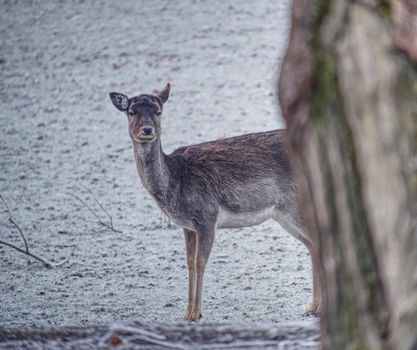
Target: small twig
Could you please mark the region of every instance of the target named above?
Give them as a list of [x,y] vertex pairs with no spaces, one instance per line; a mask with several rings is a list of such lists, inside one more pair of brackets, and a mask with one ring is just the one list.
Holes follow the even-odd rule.
[[[68,192],[66,193],[81,202],[96,218],[98,223],[99,224],[115,232],[121,233],[122,232],[118,230],[113,227],[112,218],[111,216],[103,207],[93,195],[92,196],[96,203],[99,204],[100,208],[109,216],[110,222],[110,223],[105,222],[101,220],[100,216],[88,205],[88,203],[78,196],[72,193]],[[86,189],[92,194],[91,190]]]
[[1,240],[0,239],[0,244],[2,244],[10,247],[16,250],[33,258],[43,263],[46,267],[51,268],[53,267],[53,264],[43,258],[24,250],[8,242]]
[[69,255],[65,258],[59,262],[55,264],[54,263],[54,268],[59,267],[63,265],[68,262],[70,258],[73,254],[77,246],[75,245],[74,245]]
[[112,229],[114,229],[113,224],[113,220],[111,215],[110,214],[98,200],[94,194],[87,186],[83,185],[81,185],[82,187],[90,193],[93,199],[99,206],[102,210],[107,216],[109,219],[110,225]]
[[95,211],[82,199],[78,196],[72,193],[68,192],[68,196],[69,195],[81,202],[97,219],[99,222],[101,224],[105,226],[108,225],[101,221],[101,219]]
[[66,263],[72,255],[76,247],[77,246],[74,246],[69,255],[64,259],[60,262],[56,264],[42,257],[32,253],[28,251],[26,251],[8,242],[1,240],[0,239],[0,244],[2,244],[8,246],[12,248],[41,262],[48,268],[55,268],[60,266]]
[[26,254],[29,255],[29,249],[27,241],[24,235],[22,230],[15,220],[14,220],[12,216],[11,211],[6,201],[2,195],[0,193],[0,198],[2,201],[7,210],[9,216],[9,220],[19,232],[24,242],[26,251]]
[[115,325],[111,325],[110,330],[111,331],[115,333],[125,333],[138,334],[149,337],[159,340],[164,341],[166,340],[166,337],[162,335],[142,329],[126,325],[114,324]]

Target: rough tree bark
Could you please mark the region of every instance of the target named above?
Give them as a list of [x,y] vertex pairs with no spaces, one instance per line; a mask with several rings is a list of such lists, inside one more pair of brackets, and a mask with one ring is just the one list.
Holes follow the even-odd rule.
[[279,99],[290,137],[291,160],[297,175],[300,205],[303,219],[315,242],[321,267],[320,281],[323,291],[321,326],[322,345],[324,349],[417,349],[417,80],[417,4],[415,0],[293,0],[293,23],[288,51],[281,70],[279,85]]

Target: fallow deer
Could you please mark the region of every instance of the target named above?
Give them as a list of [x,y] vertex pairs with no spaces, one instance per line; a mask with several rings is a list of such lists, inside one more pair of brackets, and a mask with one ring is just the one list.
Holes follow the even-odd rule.
[[143,185],[169,219],[183,229],[185,237],[187,261],[189,273],[188,304],[184,319],[189,320],[198,320],[202,314],[202,293],[204,273],[217,229],[244,227],[259,224],[269,219],[277,220],[283,228],[307,246],[311,254],[313,266],[313,299],[307,311],[313,313],[318,312],[320,300],[317,277],[317,265],[311,241],[303,229],[299,215],[296,197],[296,187],[288,156],[286,130],[280,130],[255,133],[182,147],[167,156],[163,151],[161,144],[161,115],[164,103],[169,99],[170,85],[168,84],[161,92],[152,94],[143,94],[130,98],[119,92],[110,92],[110,98],[115,107],[127,115],[129,133],[132,140],[137,169]]

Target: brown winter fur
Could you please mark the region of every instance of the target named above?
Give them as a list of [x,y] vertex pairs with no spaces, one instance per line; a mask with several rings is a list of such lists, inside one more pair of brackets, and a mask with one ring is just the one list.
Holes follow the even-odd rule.
[[[127,113],[129,126],[129,133],[132,139],[138,172],[144,186],[153,197],[163,212],[175,223],[183,228],[186,241],[187,261],[189,272],[189,300],[185,320],[196,320],[201,317],[203,277],[205,268],[213,243],[216,229],[248,226],[258,224],[271,218],[277,221],[291,234],[305,244],[311,252],[312,244],[304,232],[299,218],[295,185],[288,157],[286,131],[280,130],[248,134],[179,148],[169,155],[164,154],[160,142],[162,109],[169,96],[170,84],[157,95],[140,95],[130,99],[121,93],[111,93],[110,96],[117,109]],[[316,265],[313,260],[313,300],[309,310],[313,312],[318,311],[320,299],[316,281]]]

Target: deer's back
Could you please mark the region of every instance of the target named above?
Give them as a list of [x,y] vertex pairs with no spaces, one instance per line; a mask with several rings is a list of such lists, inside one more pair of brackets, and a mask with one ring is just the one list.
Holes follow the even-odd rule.
[[286,133],[285,129],[267,132],[255,133],[188,146],[178,149],[166,158],[172,175],[180,185],[181,200],[197,208],[205,206],[210,207],[214,201],[223,209],[229,212],[238,213],[253,212],[257,210],[263,210],[272,206],[283,206],[294,203],[295,197],[295,191],[292,174],[288,158]]

